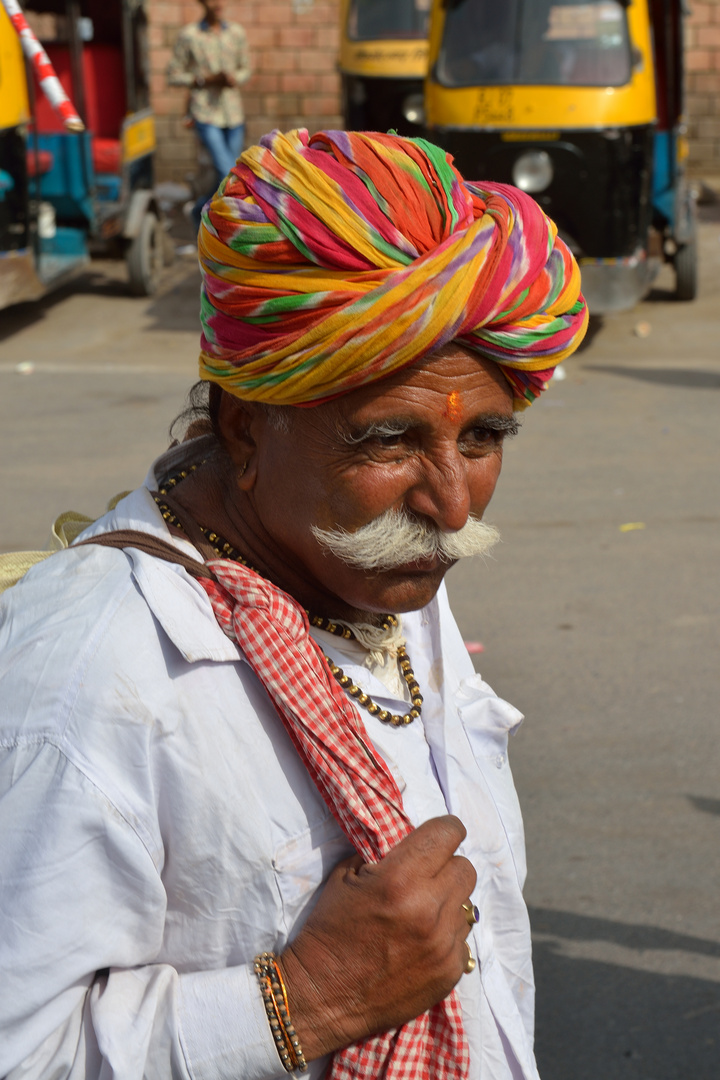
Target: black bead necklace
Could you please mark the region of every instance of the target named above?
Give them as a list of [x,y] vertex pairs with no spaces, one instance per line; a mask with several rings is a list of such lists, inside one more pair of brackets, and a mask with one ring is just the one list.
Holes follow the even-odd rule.
[[[323,653],[334,678],[350,697],[370,714],[382,722],[396,727],[408,725],[421,715],[423,700],[405,645],[400,645],[397,651],[397,661],[400,672],[408,688],[412,706],[408,712],[402,715],[382,708],[349,677],[327,654]],[[169,477],[158,490],[158,494],[153,496],[165,523],[185,532],[182,524],[161,496],[166,495],[199,466],[194,465]],[[201,525],[197,526],[220,559],[227,558],[253,570],[239,551],[216,532]],[[349,627],[341,625],[323,616],[312,614],[306,611],[310,623],[317,628],[348,640],[357,640],[356,636]],[[399,624],[396,615],[388,614],[383,619],[383,629],[389,630]]]

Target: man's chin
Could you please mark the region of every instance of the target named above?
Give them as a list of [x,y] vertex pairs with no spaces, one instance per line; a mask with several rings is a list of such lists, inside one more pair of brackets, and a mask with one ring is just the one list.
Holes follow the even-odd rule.
[[360,570],[335,559],[332,570],[326,563],[316,580],[322,584],[323,598],[306,599],[306,606],[315,613],[352,622],[371,620],[376,616],[391,613],[400,613],[418,610],[430,603],[438,591],[445,575],[453,564],[434,557],[430,559],[416,560],[404,565],[385,570]]
[[442,578],[449,568],[454,565],[457,560],[448,561],[436,555],[429,558],[419,559],[390,569],[386,572],[401,575],[411,576],[430,574],[440,574]]
[[453,564],[436,558],[414,561],[399,567],[381,571],[374,571],[368,575],[364,598],[357,597],[357,607],[377,613],[400,613],[418,610],[431,602],[439,589],[445,575]]

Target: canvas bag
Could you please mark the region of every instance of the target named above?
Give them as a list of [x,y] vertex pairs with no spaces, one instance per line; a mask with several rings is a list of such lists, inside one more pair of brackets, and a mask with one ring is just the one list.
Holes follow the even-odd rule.
[[[32,566],[44,560],[54,553],[68,548],[86,528],[93,523],[95,519],[74,511],[66,511],[57,518],[51,527],[50,537],[46,549],[41,551],[23,551],[0,553],[0,594],[17,583]],[[125,491],[115,496],[108,502],[107,511],[115,510],[116,504],[130,492]]]

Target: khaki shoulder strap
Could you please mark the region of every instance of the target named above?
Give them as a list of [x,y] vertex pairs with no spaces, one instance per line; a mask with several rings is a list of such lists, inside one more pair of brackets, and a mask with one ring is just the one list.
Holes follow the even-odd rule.
[[121,549],[133,547],[143,551],[150,555],[181,566],[195,578],[215,578],[207,566],[180,551],[172,544],[150,534],[137,530],[118,530],[101,534],[78,542],[72,545],[73,548],[89,545],[99,545]]

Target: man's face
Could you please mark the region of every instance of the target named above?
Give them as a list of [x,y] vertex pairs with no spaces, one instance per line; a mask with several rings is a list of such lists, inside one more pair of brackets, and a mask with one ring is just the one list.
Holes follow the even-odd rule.
[[226,4],[224,0],[201,0],[202,6],[204,10],[206,17],[212,21],[223,21]]
[[289,432],[277,432],[262,414],[255,422],[258,473],[250,495],[258,518],[285,564],[301,574],[326,614],[341,617],[344,607],[369,612],[396,612],[420,609],[433,598],[449,565],[436,557],[382,571],[352,568],[331,553],[313,536],[312,527],[355,531],[388,510],[406,510],[416,518],[434,523],[443,532],[458,531],[472,515],[481,518],[490,500],[501,469],[503,435],[512,422],[512,393],[497,366],[455,345],[433,358],[319,407],[294,410]]

